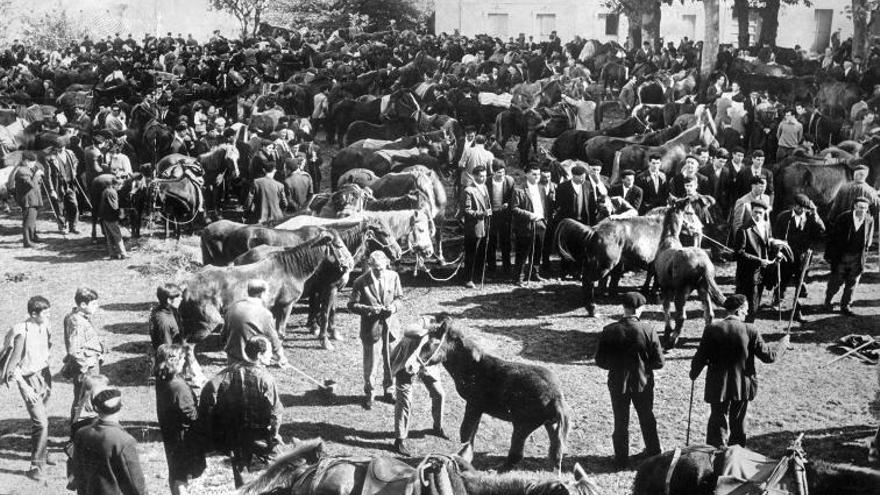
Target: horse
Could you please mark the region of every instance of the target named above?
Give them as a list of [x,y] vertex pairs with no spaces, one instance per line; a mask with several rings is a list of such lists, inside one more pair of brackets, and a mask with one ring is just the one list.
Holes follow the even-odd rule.
[[[413,191],[417,191],[428,199],[429,208],[427,212],[435,225],[442,226],[446,210],[447,196],[444,184],[436,172],[420,165],[408,167],[397,173],[390,173],[380,178],[370,186],[376,199],[401,196]],[[442,228],[436,228],[435,232],[438,257],[442,258]]]
[[146,213],[150,215],[157,213],[166,223],[166,238],[168,222],[174,226],[175,237],[179,239],[181,234],[181,226],[190,225],[197,220],[203,211],[204,203],[204,198],[201,187],[203,180],[201,176],[203,172],[197,158],[179,154],[172,154],[165,157],[157,163],[156,168],[157,176],[161,173],[162,177],[155,178],[149,184],[149,189]]
[[[714,317],[713,303],[721,305],[725,298],[715,280],[715,268],[706,252],[698,247],[682,247],[679,237],[683,229],[699,236],[702,230],[702,225],[694,210],[692,198],[674,199],[664,213],[662,232],[654,261],[654,270],[660,291],[665,323],[665,349],[675,348],[686,318],[685,305],[688,296],[695,288],[703,305],[705,323],[709,325]],[[674,297],[676,308],[676,326],[674,332],[671,323],[670,307]]]
[[602,68],[598,80],[602,82],[602,92],[603,100],[607,96],[609,87],[614,92],[615,88],[619,92],[629,78],[629,69],[626,65],[612,61],[608,61]]
[[340,175],[333,187],[335,189],[343,186],[346,184],[355,184],[363,188],[371,186],[372,183],[378,180],[378,176],[371,170],[359,167],[351,169]]
[[[834,464],[814,459],[807,461],[798,441],[795,446],[788,449],[784,458],[780,460],[772,459],[740,446],[718,448],[707,445],[694,445],[662,453],[645,460],[638,468],[633,487],[633,495],[661,495],[677,493],[692,495],[711,495],[716,493],[716,486],[723,482],[730,489],[741,485],[760,486],[765,492],[790,493],[808,493],[812,495],[875,495],[880,484],[880,471],[843,464]],[[765,487],[768,475],[776,472],[776,467],[782,468],[782,474],[790,473]],[[731,471],[725,470],[725,466],[742,466]],[[724,493],[746,493],[746,491],[735,490]]]
[[[335,331],[336,297],[339,291],[347,285],[351,271],[341,267],[326,265],[319,269],[305,284],[303,296],[309,298],[309,311],[306,325],[311,333],[321,340],[322,349],[333,350],[330,340],[342,340],[342,336]],[[382,250],[393,260],[398,260],[402,254],[402,250],[392,234],[377,220],[368,218],[345,226],[341,224],[333,226],[346,248],[352,253],[352,264],[357,267],[372,251]],[[235,258],[233,265],[239,265],[254,263],[287,246],[260,245]],[[311,232],[315,235],[319,235],[323,228],[305,227],[299,231],[283,232],[276,238],[281,238],[286,234],[297,234]]]
[[826,115],[815,108],[813,111],[804,115],[799,119],[803,125],[804,139],[814,143],[820,148],[825,148],[834,145],[840,141],[843,135],[842,129],[845,122],[845,118]]
[[136,157],[139,163],[157,163],[159,159],[171,153],[171,144],[173,140],[173,133],[170,127],[159,120],[156,114],[144,103],[140,103],[132,108],[126,133],[128,140],[134,148],[137,155]]
[[448,164],[452,150],[449,146],[450,134],[445,131],[433,131],[401,138],[393,141],[366,139],[357,141],[340,150],[332,159],[330,164],[331,186],[339,184],[339,177],[350,169],[361,168],[368,168],[380,176],[397,169],[414,164],[426,164],[439,171],[444,164]]
[[574,130],[568,130],[563,132],[553,143],[551,147],[551,153],[559,160],[575,159],[582,160],[587,160],[583,154],[585,143],[590,139],[597,136],[622,137],[627,137],[642,133],[647,131],[647,127],[643,121],[631,116],[615,125],[594,131]]
[[[663,210],[650,212],[644,216],[615,219],[605,219],[592,228],[572,219],[563,219],[559,224],[554,234],[554,242],[562,258],[581,267],[582,292],[584,300],[584,305],[590,317],[597,315],[594,300],[595,283],[610,275],[612,279],[611,286],[613,290],[623,273],[623,266],[629,269],[643,268],[650,270],[656,256],[663,223]],[[649,281],[647,277],[642,291],[647,292]]]
[[[586,160],[595,159],[600,160],[603,164],[612,164],[614,160],[615,154],[628,145],[633,144],[638,144],[646,146],[661,146],[671,139],[675,139],[683,130],[680,126],[669,126],[671,127],[654,132],[626,138],[620,138],[604,136],[596,136],[587,141],[584,146],[584,155]],[[603,172],[610,173],[610,167]]]
[[[631,144],[622,148],[614,160],[617,164],[603,163],[603,168],[620,170],[631,169],[638,171],[645,168],[647,157],[655,153],[662,155],[677,154],[679,158],[684,159],[684,146],[699,142],[706,146],[717,144],[715,123],[708,108],[703,106],[696,109],[697,123],[693,126],[683,131],[676,137],[659,146],[648,146],[640,144]],[[669,170],[668,162],[664,169]]]
[[390,141],[417,133],[418,127],[416,122],[408,120],[403,120],[393,121],[381,124],[375,124],[365,121],[358,120],[350,124],[343,138],[343,145],[348,146],[359,140],[368,139],[388,140]]
[[486,414],[513,424],[510,451],[500,470],[505,471],[512,469],[523,457],[524,443],[534,430],[543,425],[550,438],[549,458],[560,471],[570,424],[570,411],[565,399],[559,379],[551,370],[540,366],[506,361],[485,352],[459,328],[455,327],[451,317],[445,316],[429,333],[429,341],[419,350],[418,361],[423,366],[442,364],[454,381],[458,394],[467,402],[460,431],[461,441],[473,445],[482,415]]
[[222,205],[227,192],[229,181],[236,180],[240,174],[238,163],[240,159],[239,149],[233,144],[223,144],[198,156],[198,161],[204,171],[204,177],[206,201],[206,207],[214,210],[215,217],[219,218]]
[[274,316],[278,335],[283,335],[292,306],[303,294],[305,283],[325,262],[333,265],[338,269],[353,269],[352,256],[336,232],[329,230],[309,241],[273,254],[259,262],[247,265],[224,267],[205,267],[193,276],[186,284],[179,310],[184,335],[188,342],[200,342],[223,324],[222,311],[234,302],[245,297],[248,280],[258,278],[269,281],[270,285],[266,295],[269,308]]
[[326,218],[340,218],[350,216],[364,210],[365,204],[367,200],[373,198],[372,190],[365,188],[353,183],[343,185],[334,191],[326,193],[318,193],[311,198],[304,209],[304,213]]
[[416,98],[409,90],[398,90],[391,94],[367,103],[361,103],[351,99],[345,99],[335,104],[331,109],[330,123],[327,128],[327,136],[328,142],[334,142],[337,136],[341,137],[347,130],[350,124],[358,120],[379,124],[384,120],[401,119],[414,120],[420,107]]
[[435,225],[432,218],[424,210],[417,209],[413,210],[375,211],[363,211],[350,217],[333,219],[316,217],[305,215],[295,216],[274,228],[280,230],[296,230],[305,226],[318,226],[332,229],[334,225],[347,223],[365,218],[375,218],[388,230],[393,233],[394,237],[404,248],[404,252],[414,251],[419,255],[429,258],[433,255],[434,251],[432,239],[435,233]]
[[472,467],[473,450],[470,445],[463,446],[458,453],[451,455],[428,454],[415,469],[397,459],[386,457],[322,457],[323,441],[319,438],[304,441],[295,448],[277,459],[256,478],[240,489],[239,495],[267,495],[271,494],[314,495],[332,494],[341,495],[362,495],[364,486],[368,486],[380,493],[397,493],[391,486],[405,493],[408,486],[415,485],[413,493],[423,493],[433,495],[599,495],[599,489],[587,476],[582,467],[576,462],[573,469],[574,481],[563,482],[555,478],[543,478],[517,473],[496,474],[478,471]]

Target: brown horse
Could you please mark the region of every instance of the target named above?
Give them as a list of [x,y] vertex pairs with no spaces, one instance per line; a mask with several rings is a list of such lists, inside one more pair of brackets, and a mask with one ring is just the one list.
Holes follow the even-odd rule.
[[[694,209],[693,200],[689,198],[675,199],[665,211],[663,221],[663,227],[654,263],[654,269],[660,289],[665,322],[666,349],[675,347],[686,319],[685,304],[689,294],[696,288],[703,306],[705,323],[709,325],[714,317],[713,301],[717,304],[722,304],[725,298],[715,280],[715,268],[706,252],[698,247],[683,247],[679,239],[682,229],[699,237],[702,231],[702,225]],[[676,324],[674,332],[671,323],[670,306],[674,297],[676,308]]]
[[[698,445],[667,452],[647,459],[638,469],[633,488],[633,495],[665,495],[669,494],[714,495],[720,480],[729,488],[733,488],[728,483],[733,482],[742,489],[750,485],[756,489],[760,485],[760,490],[725,491],[725,493],[808,493],[812,495],[876,495],[880,486],[880,471],[843,464],[830,464],[817,459],[806,462],[802,451],[789,449],[785,459],[779,461],[767,458],[757,453],[738,446],[721,449],[706,445]],[[763,481],[756,480],[743,483],[739,472],[724,473],[723,466],[735,464],[726,461],[734,457],[745,458],[752,462],[762,480],[778,464],[788,471],[779,485],[767,486],[764,492]],[[798,477],[806,477],[804,486],[791,476],[792,471]],[[672,466],[674,457],[678,461]],[[719,480],[723,475],[729,478]]]
[[[673,153],[683,159],[686,146],[698,143],[707,146],[717,145],[715,124],[708,107],[700,106],[695,112],[697,119],[697,124],[683,131],[679,135],[660,146],[648,146],[640,144],[631,144],[622,148],[616,160],[619,165],[605,164],[603,168],[611,166],[613,170],[616,166],[619,170],[632,169],[638,171],[646,168],[647,157],[654,153],[660,154],[661,156]],[[669,165],[665,164],[664,170],[669,170]]]
[[230,182],[238,178],[240,174],[238,164],[240,157],[239,151],[234,144],[222,144],[209,151],[198,156],[198,161],[205,173],[204,178],[204,185],[206,200],[206,208],[212,209],[216,218],[220,218],[220,210]]
[[414,468],[397,459],[385,457],[322,457],[323,443],[320,438],[304,442],[293,450],[278,459],[255,479],[240,489],[239,495],[361,495],[368,492],[363,487],[369,486],[378,493],[407,493],[431,495],[599,495],[599,489],[587,476],[582,467],[576,463],[573,470],[574,481],[562,481],[557,478],[537,478],[533,475],[520,473],[493,474],[478,471],[471,465],[473,452],[470,445],[465,445],[457,454],[449,455],[429,454]]
[[221,312],[234,302],[246,296],[247,281],[258,277],[269,282],[268,305],[275,318],[278,334],[283,335],[292,306],[302,296],[306,281],[325,263],[330,263],[340,269],[352,270],[352,256],[343,243],[338,233],[329,230],[309,242],[273,254],[260,262],[242,266],[220,267],[206,267],[194,275],[186,284],[179,312],[186,340],[198,343],[221,326],[223,322]]
[[549,457],[560,471],[570,422],[570,413],[558,377],[549,369],[539,366],[503,360],[485,352],[461,330],[455,327],[451,318],[446,316],[429,333],[430,341],[421,348],[418,358],[420,364],[427,366],[442,363],[454,381],[458,393],[467,402],[460,430],[460,438],[463,443],[473,444],[483,413],[514,424],[508,457],[500,469],[509,470],[522,459],[525,441],[533,431],[543,425],[550,439]]

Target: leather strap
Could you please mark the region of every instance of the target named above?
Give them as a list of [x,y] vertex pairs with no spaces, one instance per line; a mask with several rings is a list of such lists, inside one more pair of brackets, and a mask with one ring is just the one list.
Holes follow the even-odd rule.
[[681,457],[681,448],[676,448],[673,453],[672,460],[666,474],[665,482],[664,487],[664,495],[670,495],[670,485],[674,471]]

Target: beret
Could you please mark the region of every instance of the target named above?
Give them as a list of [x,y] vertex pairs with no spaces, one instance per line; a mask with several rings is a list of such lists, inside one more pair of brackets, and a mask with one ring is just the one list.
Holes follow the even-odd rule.
[[853,205],[862,202],[870,205],[870,202],[868,198],[863,196],[862,196],[855,198],[853,201]]
[[801,193],[796,195],[794,199],[794,204],[801,207],[806,208],[811,208],[812,204],[811,200],[806,195]]
[[111,414],[119,411],[122,407],[121,392],[118,388],[107,388],[92,397],[92,404],[95,410],[100,414]]
[[868,171],[869,169],[870,168],[866,165],[862,163],[861,163],[857,165],[856,165],[853,170],[856,171]]
[[760,207],[766,210],[768,209],[768,206],[764,201],[760,200],[754,200],[750,202],[750,206],[753,208],[758,207]]
[[588,161],[588,166],[593,167],[602,167],[603,165],[601,161],[597,159],[592,159]]
[[752,185],[761,183],[765,183],[767,182],[766,178],[762,175],[757,175],[759,176],[754,176],[750,179],[749,184]]
[[646,298],[641,293],[635,292],[628,292],[622,296],[622,305],[627,308],[631,308],[636,309],[642,306],[646,303]]
[[723,304],[724,309],[730,312],[734,311],[738,309],[747,304],[747,299],[745,295],[739,294],[735,294],[726,298]]
[[698,181],[696,176],[683,176],[682,180],[684,184],[694,183]]
[[621,176],[633,176],[635,175],[635,171],[631,169],[625,169],[621,172]]
[[23,151],[21,157],[22,160],[32,161],[36,161],[37,160],[37,156],[34,152],[30,151]]
[[692,160],[699,162],[699,158],[696,156],[692,154],[690,154],[685,157],[685,161],[693,159]]
[[717,157],[727,158],[731,155],[730,154],[727,149],[726,149],[722,147],[716,150],[715,155]]

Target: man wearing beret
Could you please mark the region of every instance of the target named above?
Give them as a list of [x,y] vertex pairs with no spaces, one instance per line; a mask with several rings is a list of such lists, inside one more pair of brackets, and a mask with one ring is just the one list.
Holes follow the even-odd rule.
[[725,299],[724,308],[729,312],[726,318],[714,321],[705,327],[700,343],[691,363],[690,379],[695,382],[703,368],[707,367],[704,401],[710,404],[711,410],[707,426],[706,443],[719,448],[728,445],[745,446],[746,440],[745,426],[748,403],[755,398],[757,390],[756,358],[766,363],[771,363],[782,357],[789,343],[789,334],[785,335],[772,350],[766,343],[754,326],[743,321],[749,310],[749,304],[745,295],[736,294]]
[[643,200],[638,214],[643,215],[650,210],[654,208],[666,205],[668,194],[668,184],[666,176],[660,169],[662,162],[662,157],[656,153],[649,156],[648,161],[648,168],[636,177],[636,184],[643,190]]
[[756,200],[751,203],[751,221],[736,231],[732,248],[737,259],[736,276],[736,292],[746,297],[749,303],[748,310],[747,322],[753,322],[763,294],[763,280],[765,268],[778,261],[782,256],[782,252],[778,250],[774,259],[770,259],[772,235],[767,217],[768,206],[762,201]]
[[669,190],[670,194],[678,197],[682,197],[686,196],[685,185],[691,178],[696,178],[697,184],[697,193],[702,194],[708,191],[709,183],[708,178],[698,172],[700,161],[695,155],[688,155],[679,173],[674,176],[670,181]]
[[[815,204],[804,194],[798,194],[792,207],[780,213],[777,218],[774,227],[774,234],[775,238],[786,241],[792,250],[794,257],[794,263],[787,263],[782,266],[782,278],[779,298],[784,300],[787,286],[798,281],[807,261],[806,252],[817,240],[825,237],[825,225],[817,213]],[[794,318],[801,323],[803,319],[799,304],[797,307]],[[801,295],[806,297],[806,289],[804,286],[801,290]],[[796,293],[799,287],[794,287]]]
[[880,196],[876,190],[866,182],[869,174],[869,168],[863,164],[858,164],[853,171],[853,180],[843,185],[838,192],[831,207],[828,217],[832,224],[844,212],[852,208],[856,198],[865,198],[868,202],[870,216],[874,217],[880,208]]
[[626,467],[629,456],[629,436],[628,432],[631,402],[637,413],[645,446],[644,453],[648,456],[658,455],[661,451],[653,409],[654,395],[654,381],[653,370],[662,368],[664,364],[661,343],[655,330],[639,319],[646,300],[641,293],[631,292],[623,296],[624,315],[622,319],[605,327],[600,337],[595,358],[597,366],[609,371],[607,382],[610,394],[615,426],[612,438],[616,462],[619,467]]
[[851,305],[853,294],[857,287],[865,267],[868,252],[874,233],[874,220],[869,211],[869,199],[864,197],[858,197],[854,199],[852,210],[843,212],[833,220],[825,253],[825,257],[832,267],[825,296],[825,310],[829,312],[833,310],[832,300],[843,285],[843,292],[840,302],[840,312],[847,316],[853,316]]

